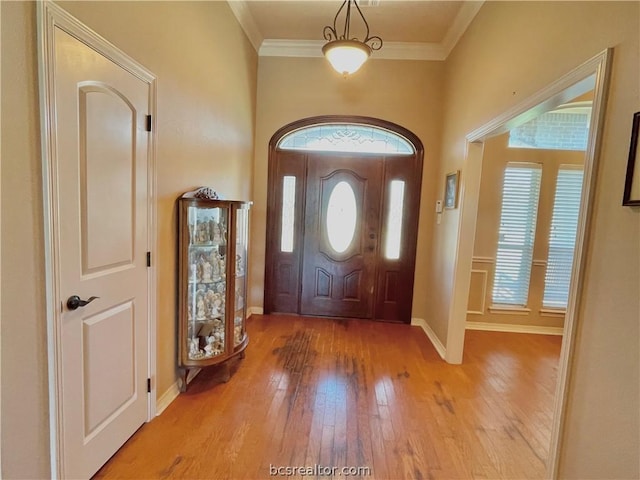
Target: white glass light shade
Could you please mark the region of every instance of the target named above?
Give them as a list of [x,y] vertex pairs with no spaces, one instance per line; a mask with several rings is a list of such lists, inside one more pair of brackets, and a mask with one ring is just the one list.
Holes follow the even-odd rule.
[[345,76],[356,72],[368,58],[371,52],[371,48],[367,45],[361,42],[353,40],[337,40],[325,44],[322,49],[323,53],[334,69]]

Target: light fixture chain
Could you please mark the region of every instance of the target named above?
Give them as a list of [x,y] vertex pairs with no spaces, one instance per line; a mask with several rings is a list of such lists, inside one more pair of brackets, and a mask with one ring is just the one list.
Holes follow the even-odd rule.
[[346,40],[350,39],[350,27],[351,1],[353,0],[348,0],[347,7],[345,23],[342,40]]
[[[333,20],[333,26],[329,25],[325,26],[323,30],[324,39],[328,41],[322,48],[323,53],[336,71],[346,76],[358,70],[374,50],[380,50],[383,44],[382,39],[378,36],[371,36],[369,25],[356,0],[344,0]],[[355,34],[352,39],[350,30],[352,3],[363,21],[365,29],[365,37],[363,41],[359,40]],[[342,30],[338,29],[339,18],[344,10],[344,24]]]
[[353,4],[354,3],[365,25],[366,29],[366,35],[363,43],[367,44],[371,41],[370,48],[375,51],[380,50],[383,44],[382,39],[378,36],[370,36],[370,31],[368,23],[356,1],[357,0],[353,0]]
[[361,10],[356,1],[357,0],[352,0],[355,5],[365,25],[366,29],[366,34],[363,43],[367,43],[370,39],[369,35],[370,31],[368,23],[365,18]]
[[339,38],[336,25],[337,25],[338,18],[341,12],[350,0],[344,0],[341,6],[334,17],[333,26],[328,25],[324,27],[323,33],[325,40],[330,41],[338,40]]
[[[368,45],[374,51],[380,50],[383,44],[382,39],[378,36],[370,36],[370,27],[365,17],[356,0],[344,0],[334,18],[333,26],[328,25],[324,27],[323,34],[326,41],[343,40],[352,40],[359,41],[357,37],[351,38],[350,34],[351,12],[351,5],[353,3],[364,24],[366,31],[365,37],[361,42]],[[344,26],[342,30],[342,35],[338,34],[338,19],[343,10],[345,10],[345,19]]]

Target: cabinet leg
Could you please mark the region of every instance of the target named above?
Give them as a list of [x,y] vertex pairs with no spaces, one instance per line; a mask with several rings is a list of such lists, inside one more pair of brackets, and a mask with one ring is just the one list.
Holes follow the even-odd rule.
[[224,369],[222,380],[223,383],[227,383],[231,378],[231,371],[227,362],[223,366],[223,371]]
[[182,393],[186,392],[187,388],[187,379],[188,377],[189,369],[185,368],[181,369],[180,386],[180,392]]

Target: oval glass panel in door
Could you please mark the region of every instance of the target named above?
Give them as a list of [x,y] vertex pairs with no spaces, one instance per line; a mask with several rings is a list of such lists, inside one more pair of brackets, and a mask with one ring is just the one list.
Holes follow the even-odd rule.
[[352,187],[345,181],[340,181],[333,189],[330,195],[327,207],[326,222],[327,234],[330,246],[338,253],[342,253],[346,251],[352,243],[356,229],[357,221],[357,211],[356,198]]

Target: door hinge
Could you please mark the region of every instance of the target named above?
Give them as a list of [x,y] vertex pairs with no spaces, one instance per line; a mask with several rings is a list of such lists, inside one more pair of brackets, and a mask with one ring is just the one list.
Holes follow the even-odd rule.
[[147,267],[150,267],[151,265],[151,253],[149,250],[146,255],[146,259]]
[[149,377],[147,380],[147,392],[150,393],[151,391],[151,380]]
[[147,132],[151,132],[152,128],[152,116],[150,115],[146,115],[146,130]]

